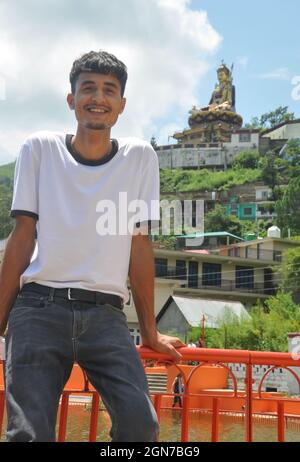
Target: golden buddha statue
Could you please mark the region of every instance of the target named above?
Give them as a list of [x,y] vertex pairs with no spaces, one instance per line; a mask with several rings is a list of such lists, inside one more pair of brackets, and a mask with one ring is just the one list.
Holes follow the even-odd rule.
[[234,88],[232,84],[232,70],[229,70],[226,65],[222,62],[221,66],[217,69],[218,82],[213,93],[208,107],[201,109],[204,110],[213,111],[217,111],[222,110],[235,112],[234,92]]
[[223,61],[217,70],[218,81],[213,92],[208,106],[201,108],[193,106],[189,113],[190,115],[188,121],[191,130],[187,133],[177,134],[176,137],[181,143],[187,140],[190,145],[192,139],[201,142],[230,141],[231,134],[233,130],[238,129],[242,126],[243,120],[241,116],[236,113],[235,102],[235,88],[232,77],[233,65],[230,70]]

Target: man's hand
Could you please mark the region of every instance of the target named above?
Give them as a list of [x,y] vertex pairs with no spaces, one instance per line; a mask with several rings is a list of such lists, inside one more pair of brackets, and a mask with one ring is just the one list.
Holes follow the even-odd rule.
[[160,334],[158,331],[156,338],[152,340],[143,340],[142,342],[143,346],[146,346],[157,352],[167,354],[172,356],[177,363],[182,359],[182,355],[175,349],[187,346],[178,338],[166,335]]

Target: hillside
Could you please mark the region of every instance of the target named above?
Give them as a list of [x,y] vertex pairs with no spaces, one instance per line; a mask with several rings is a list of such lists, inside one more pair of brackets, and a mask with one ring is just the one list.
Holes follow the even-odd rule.
[[0,184],[4,184],[8,185],[13,183],[14,171],[15,166],[15,162],[13,162],[8,164],[2,165],[0,167]]
[[242,185],[246,183],[254,182],[261,179],[262,172],[261,169],[244,169],[230,169],[226,171],[214,171],[206,169],[196,170],[181,170],[183,169],[173,170],[165,169],[160,171],[161,187],[161,192],[164,193],[189,192],[194,191],[219,191],[230,190],[233,186]]

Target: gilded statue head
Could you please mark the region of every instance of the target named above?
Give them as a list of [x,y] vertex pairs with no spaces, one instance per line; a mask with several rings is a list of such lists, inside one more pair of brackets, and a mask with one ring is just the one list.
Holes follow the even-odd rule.
[[223,62],[222,64],[217,70],[218,78],[220,83],[225,83],[230,80],[231,74],[230,70],[227,67]]

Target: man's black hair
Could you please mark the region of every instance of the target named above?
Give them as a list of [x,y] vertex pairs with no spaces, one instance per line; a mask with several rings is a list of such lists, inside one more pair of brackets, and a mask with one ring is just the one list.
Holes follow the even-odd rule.
[[122,98],[124,94],[127,78],[127,69],[124,63],[119,60],[113,55],[101,50],[99,52],[91,51],[81,56],[81,57],[74,61],[70,74],[70,78],[71,88],[73,95],[75,92],[76,82],[80,73],[83,72],[93,72],[106,75],[110,74],[115,76],[119,80],[121,87],[121,92]]

